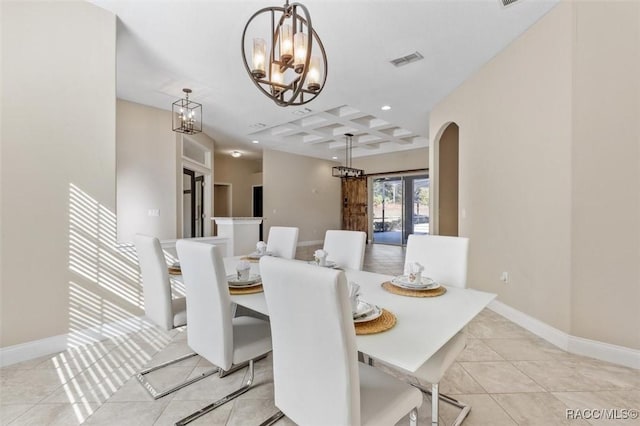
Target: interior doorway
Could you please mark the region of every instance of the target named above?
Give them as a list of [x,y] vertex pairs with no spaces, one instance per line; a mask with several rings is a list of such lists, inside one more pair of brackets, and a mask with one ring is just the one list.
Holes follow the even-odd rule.
[[425,173],[418,175],[402,175],[373,178],[372,204],[373,208],[372,226],[374,243],[398,245],[406,245],[409,234],[429,234],[429,178]]
[[204,221],[205,217],[204,206],[204,187],[205,183],[203,174],[183,167],[183,238],[196,237],[204,237]]
[[438,234],[448,236],[459,236],[459,218],[458,214],[459,208],[459,128],[456,123],[449,123],[443,132],[438,142],[438,188],[437,192]]
[[[253,217],[263,217],[263,185],[252,185],[252,213]],[[264,241],[263,236],[263,222],[261,222],[259,226],[259,241]]]
[[[214,183],[214,217],[232,217],[232,195],[231,184],[227,183]],[[214,220],[214,236],[218,236],[217,230],[217,226]]]

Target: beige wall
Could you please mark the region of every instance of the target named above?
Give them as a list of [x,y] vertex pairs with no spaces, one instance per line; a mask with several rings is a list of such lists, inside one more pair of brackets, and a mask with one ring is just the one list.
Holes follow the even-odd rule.
[[[182,172],[182,155],[180,149],[182,135],[171,130],[171,112],[119,99],[117,103],[117,227],[118,242],[131,242],[136,232],[156,236],[161,239],[173,239],[181,236],[182,215],[181,211],[183,179]],[[202,133],[189,138],[213,151],[214,141]],[[149,216],[149,210],[159,209],[159,216]],[[213,204],[213,197],[211,193],[205,199]]]
[[[253,173],[250,178],[250,182],[252,186],[258,186],[262,185],[263,179],[263,175],[262,171],[254,173]],[[262,162],[260,159],[260,170],[262,170]]]
[[[637,2],[565,2],[558,6],[445,99],[431,113],[430,134],[435,135],[450,121],[460,125],[460,192],[461,234],[470,237],[470,286],[498,293],[500,301],[570,334],[632,348],[640,348],[640,267],[640,222],[639,93],[640,58]],[[437,178],[437,151],[432,144],[432,178]],[[512,281],[505,285],[498,280],[501,271],[509,271]]]
[[[459,124],[460,185],[459,198],[460,218],[459,227],[460,235],[470,237],[469,283],[471,287],[497,293],[499,300],[534,317],[566,332],[570,331],[571,273],[570,259],[571,243],[570,199],[571,183],[571,92],[572,10],[570,5],[562,3],[498,55],[434,108],[430,117],[430,134],[437,138],[447,123],[452,122]],[[430,146],[431,162],[432,198],[437,197],[437,143]],[[502,270],[510,273],[511,281],[506,285],[499,280]]]
[[263,201],[265,221],[264,235],[268,236],[269,226],[290,226],[299,227],[299,242],[323,240],[327,229],[340,229],[341,209],[340,205],[341,189],[341,180],[331,176],[331,169],[335,164],[334,162],[271,150],[265,150],[263,154]]
[[0,346],[4,347],[87,328],[100,322],[79,314],[89,301],[112,307],[120,318],[121,306],[131,306],[97,283],[96,258],[112,249],[114,241],[115,173],[115,85],[116,17],[109,12],[85,2],[1,2],[2,60],[2,164],[0,176],[2,221],[1,315]]
[[572,334],[588,338],[640,349],[640,132],[638,128],[640,121],[640,2],[576,2],[574,6],[575,29],[573,86],[572,203],[572,316]]
[[[156,236],[161,239],[176,239],[176,206],[177,188],[175,183],[176,177],[176,157],[179,152],[176,149],[176,133],[171,130],[171,112],[118,99],[117,104],[117,222],[118,241],[132,242],[136,232]],[[158,209],[160,214],[157,218],[148,215],[149,209]]]
[[353,160],[353,167],[362,169],[369,175],[380,173],[420,169],[427,169],[429,162],[429,152],[428,148],[421,148],[416,149],[355,158]]
[[230,183],[232,186],[232,215],[238,217],[248,217],[253,216],[252,211],[252,185],[261,185],[262,160],[248,160],[240,158],[234,158],[227,154],[219,153],[215,153],[214,159],[215,183]]

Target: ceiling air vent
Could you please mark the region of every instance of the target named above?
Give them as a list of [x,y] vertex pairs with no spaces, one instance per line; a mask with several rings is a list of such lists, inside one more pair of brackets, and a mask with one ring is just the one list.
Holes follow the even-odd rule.
[[[390,63],[397,67],[398,67],[410,64],[410,63],[418,61],[424,59],[423,55],[416,51],[416,52],[412,53],[408,55],[391,60]],[[502,0],[505,1],[509,1],[507,0]],[[514,1],[516,0],[512,0],[510,1]]]
[[505,7],[510,5],[518,1],[519,0],[501,0],[503,5],[504,7],[505,5]]

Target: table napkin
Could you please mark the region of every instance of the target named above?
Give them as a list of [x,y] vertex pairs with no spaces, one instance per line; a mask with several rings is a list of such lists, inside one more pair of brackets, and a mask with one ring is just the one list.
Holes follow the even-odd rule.
[[328,254],[325,250],[321,249],[317,249],[314,253],[315,260],[317,261],[319,266],[325,266],[326,264],[326,259]]
[[405,270],[405,275],[415,274],[420,273],[424,270],[424,268],[420,263],[416,262],[411,262],[406,265]]
[[251,266],[249,262],[245,260],[242,260],[237,263],[236,267],[237,275],[238,280],[248,280],[250,275],[250,270]]
[[261,241],[259,241],[256,245],[257,252],[260,254],[266,253],[267,245],[265,242]]
[[347,284],[349,284],[349,298],[352,310],[352,313],[356,313],[359,302],[360,291],[360,285],[355,282],[351,281]]

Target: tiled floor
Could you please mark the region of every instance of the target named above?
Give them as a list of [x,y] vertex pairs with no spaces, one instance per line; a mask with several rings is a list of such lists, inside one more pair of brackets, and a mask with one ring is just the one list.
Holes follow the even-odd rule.
[[[168,332],[149,328],[128,335],[0,369],[0,425],[70,425],[83,423],[95,425],[168,425],[238,387],[247,372],[241,371],[221,379],[214,375],[157,401],[152,400],[132,375],[146,365],[153,365],[188,352],[185,328]],[[566,409],[640,409],[640,371],[566,353],[489,310],[484,310],[468,327],[469,337],[468,346],[448,372],[441,383],[440,390],[472,405],[472,410],[464,425],[596,425],[640,424],[639,420],[610,420],[590,421],[566,419]],[[213,425],[256,425],[274,412],[271,361],[270,357],[256,364],[256,385],[254,389],[193,423]],[[400,247],[376,245],[367,247],[364,269],[389,274],[401,274],[404,253]],[[160,387],[199,373],[211,367],[207,361],[194,357],[175,366],[152,374],[151,380]],[[441,424],[450,424],[458,412],[451,407],[441,403]],[[430,399],[426,398],[420,412],[420,424],[430,424]],[[309,259],[317,247],[305,247],[299,250],[298,258]],[[291,425],[285,418],[277,425]]]

